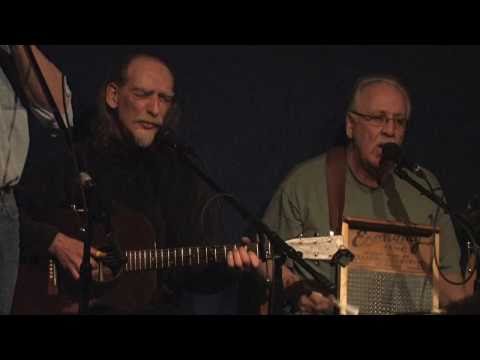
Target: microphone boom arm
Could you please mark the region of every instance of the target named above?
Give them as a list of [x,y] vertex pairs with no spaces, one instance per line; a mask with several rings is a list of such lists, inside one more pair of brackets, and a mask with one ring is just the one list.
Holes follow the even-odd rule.
[[[232,207],[238,211],[243,218],[254,225],[258,233],[263,233],[269,238],[272,246],[284,258],[288,257],[298,264],[303,268],[308,271],[321,287],[331,294],[336,294],[336,285],[324,276],[316,271],[311,265],[302,258],[302,256],[275,232],[243,206],[238,200],[233,197],[226,197],[225,199]],[[165,145],[179,154],[180,158],[206,183],[217,193],[225,193],[225,191],[194,162],[190,157],[190,151],[184,150],[189,147],[181,146],[176,146],[174,140],[170,139],[164,143]],[[273,306],[279,313],[281,305],[273,303]],[[282,280],[281,278],[276,281],[278,282],[275,286],[282,287]]]

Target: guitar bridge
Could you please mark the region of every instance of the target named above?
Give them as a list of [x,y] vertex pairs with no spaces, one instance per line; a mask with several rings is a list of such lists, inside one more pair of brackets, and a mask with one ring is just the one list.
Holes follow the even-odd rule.
[[58,295],[58,275],[56,262],[52,259],[49,260],[48,269],[48,295]]

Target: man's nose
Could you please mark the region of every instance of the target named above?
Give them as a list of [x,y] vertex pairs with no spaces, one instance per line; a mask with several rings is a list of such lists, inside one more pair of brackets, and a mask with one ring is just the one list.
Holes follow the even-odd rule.
[[148,105],[147,110],[150,115],[156,118],[157,117],[160,115],[161,108],[159,99],[155,97],[152,97],[149,102]]
[[397,129],[397,125],[395,120],[390,118],[387,118],[382,128],[382,132],[386,135],[392,137],[394,137]]

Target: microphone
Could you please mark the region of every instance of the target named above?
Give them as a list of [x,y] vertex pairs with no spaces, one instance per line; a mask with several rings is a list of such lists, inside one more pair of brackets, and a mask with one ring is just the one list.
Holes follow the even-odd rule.
[[409,170],[418,176],[425,179],[426,175],[418,164],[409,161],[404,155],[403,151],[399,145],[395,143],[386,143],[381,145],[383,152],[383,156],[382,161],[390,161],[396,164],[397,168],[405,168]]
[[159,131],[157,138],[159,142],[174,150],[182,153],[191,155],[196,156],[194,149],[190,146],[185,144],[180,141],[172,129],[164,125]]

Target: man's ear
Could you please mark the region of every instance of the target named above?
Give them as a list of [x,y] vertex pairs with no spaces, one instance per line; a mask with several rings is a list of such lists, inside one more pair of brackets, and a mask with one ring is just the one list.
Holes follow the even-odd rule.
[[108,83],[105,90],[106,92],[105,96],[105,100],[108,106],[112,109],[117,109],[118,107],[118,99],[119,87],[116,83],[112,82]]
[[348,139],[351,140],[352,140],[353,136],[353,128],[354,126],[352,117],[349,115],[347,115],[346,118],[346,134]]

